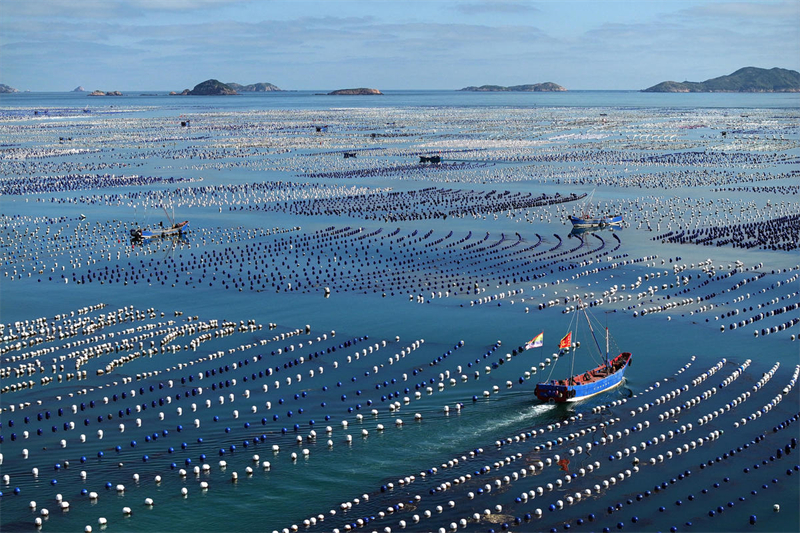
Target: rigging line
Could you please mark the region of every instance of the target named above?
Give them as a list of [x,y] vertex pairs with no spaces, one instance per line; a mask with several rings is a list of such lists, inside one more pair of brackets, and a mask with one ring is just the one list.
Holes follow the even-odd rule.
[[[574,374],[574,364],[577,353],[577,341],[575,341],[575,348],[569,348],[573,351],[571,359],[570,376],[570,380]],[[579,338],[578,337],[579,321],[575,320],[575,326],[574,324],[575,332],[575,339]],[[574,315],[577,316],[577,313]]]
[[[602,353],[603,351],[599,344],[587,312],[583,305],[581,300],[579,298],[579,303],[581,304],[582,310],[589,326],[590,331],[597,347],[599,352]],[[605,362],[607,363],[607,359]],[[608,358],[603,358],[606,359]]]
[[[573,326],[573,322],[575,324],[575,328],[577,328],[578,320],[577,322],[578,311],[576,310],[572,315],[570,322],[568,326],[568,332],[572,330]],[[555,369],[556,364],[560,358],[562,349],[559,352],[559,357],[555,358],[554,359],[551,365],[549,374],[548,375],[546,381],[550,380]],[[573,357],[572,363],[574,369],[574,355]],[[576,334],[577,337],[577,331]]]

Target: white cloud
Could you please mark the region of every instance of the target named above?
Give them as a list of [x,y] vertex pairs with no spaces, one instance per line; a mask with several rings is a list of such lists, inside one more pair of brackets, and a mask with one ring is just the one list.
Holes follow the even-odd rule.
[[491,13],[506,14],[518,14],[536,12],[540,10],[528,2],[521,0],[514,1],[494,0],[488,0],[477,2],[457,2],[454,6],[455,10],[468,15]]

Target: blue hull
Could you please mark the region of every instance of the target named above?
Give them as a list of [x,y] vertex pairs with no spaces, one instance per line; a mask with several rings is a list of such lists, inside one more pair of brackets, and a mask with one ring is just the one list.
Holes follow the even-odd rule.
[[558,403],[579,401],[612,389],[621,384],[624,378],[624,374],[632,359],[632,355],[626,352],[619,355],[610,362],[612,372],[610,373],[601,366],[589,372],[564,380],[537,384],[534,392],[539,400],[546,402],[553,402]]
[[135,239],[148,239],[180,235],[186,233],[189,228],[189,224],[188,220],[170,227],[163,229],[157,229],[149,230],[151,229],[139,230],[140,229],[131,230],[131,237]]
[[570,220],[575,228],[580,228],[601,227],[617,225],[621,225],[623,221],[622,215],[614,215],[616,216],[611,216],[595,218],[585,218],[570,216]]

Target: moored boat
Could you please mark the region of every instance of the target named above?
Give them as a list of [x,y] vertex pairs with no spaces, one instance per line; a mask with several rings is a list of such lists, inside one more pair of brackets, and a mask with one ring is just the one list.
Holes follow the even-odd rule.
[[175,222],[174,217],[169,214],[164,206],[161,206],[170,222],[170,226],[164,228],[163,223],[159,223],[159,227],[151,229],[147,228],[134,228],[130,230],[130,235],[133,240],[141,240],[179,235],[183,235],[189,228],[189,221]]
[[618,214],[595,216],[591,214],[591,208],[593,196],[595,191],[593,191],[583,203],[583,211],[580,216],[570,215],[569,219],[574,228],[600,228],[610,226],[620,226],[623,222],[623,216]]
[[623,223],[623,215],[616,215],[596,217],[592,217],[584,213],[582,216],[570,216],[569,219],[575,228],[588,228],[595,227],[618,226]]
[[146,229],[136,228],[130,230],[131,237],[135,239],[147,239],[177,235],[182,235],[189,229],[189,221],[182,221],[184,222],[174,223],[170,227],[164,228]]

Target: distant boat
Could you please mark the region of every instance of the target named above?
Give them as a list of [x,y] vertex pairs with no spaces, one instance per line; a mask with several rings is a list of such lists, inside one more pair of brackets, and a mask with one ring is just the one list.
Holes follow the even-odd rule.
[[160,223],[158,228],[149,229],[135,228],[130,230],[130,235],[133,240],[141,240],[164,237],[184,234],[189,229],[189,220],[176,223],[174,220],[174,215],[170,216],[165,207],[161,206],[170,222],[170,226],[164,228],[163,223]]
[[615,229],[618,231],[622,231],[623,227],[620,225],[612,225],[603,227],[599,226],[585,227],[574,226],[568,235],[568,237],[600,232],[606,229],[612,231]]
[[623,222],[623,215],[618,215],[594,217],[590,215],[585,213],[580,216],[570,216],[569,218],[575,228],[587,228],[613,226],[620,226]]
[[[612,215],[593,216],[589,211],[585,211],[579,216],[570,215],[569,218],[574,228],[589,228],[596,227],[621,226],[623,222],[623,216],[618,214]],[[594,189],[591,194],[584,203],[584,208],[590,204],[594,194]]]
[[[558,403],[579,401],[610,390],[618,386],[623,382],[625,371],[631,363],[632,357],[631,352],[623,352],[609,360],[609,333],[606,327],[606,348],[601,364],[594,368],[561,380],[550,380],[536,384],[534,393],[541,402]],[[559,343],[562,355],[571,350],[572,363],[574,367],[574,358],[580,343],[576,342],[573,348],[571,330]],[[602,352],[585,308],[579,299],[580,304],[575,313],[583,313],[588,324],[590,333],[599,352]]]

